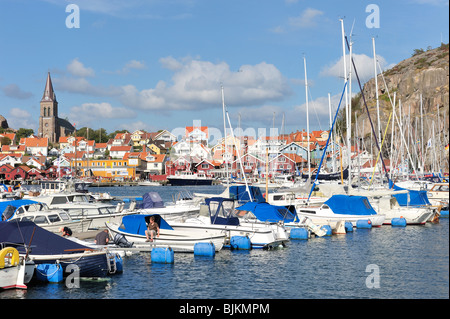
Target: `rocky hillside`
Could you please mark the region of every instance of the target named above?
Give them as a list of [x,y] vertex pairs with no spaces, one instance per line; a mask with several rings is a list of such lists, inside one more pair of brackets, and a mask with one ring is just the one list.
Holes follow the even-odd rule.
[[[403,116],[411,115],[411,122],[415,127],[416,118],[420,118],[420,108],[422,95],[422,111],[424,118],[424,139],[427,140],[431,137],[433,122],[435,127],[435,133],[440,132],[441,141],[448,143],[449,113],[449,44],[442,44],[439,48],[427,50],[414,50],[414,54],[377,77],[381,121],[383,133],[392,108],[387,91],[393,99],[394,91],[396,95],[396,111],[399,116],[399,100],[401,103]],[[366,137],[370,134],[371,128],[361,94],[352,99],[352,110],[358,111],[358,125],[360,134]],[[364,84],[363,90],[367,105],[371,114],[371,119],[376,127],[377,120],[375,86],[375,79],[373,78]],[[438,127],[438,107],[439,111],[440,122]],[[362,130],[364,120],[364,132]]]

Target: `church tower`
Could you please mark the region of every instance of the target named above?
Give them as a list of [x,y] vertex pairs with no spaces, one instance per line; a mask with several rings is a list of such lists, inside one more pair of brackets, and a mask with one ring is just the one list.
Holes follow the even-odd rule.
[[51,143],[56,143],[59,139],[58,114],[58,103],[53,88],[50,73],[48,72],[46,84],[44,91],[43,96],[40,102],[40,113],[39,124],[38,137],[47,137]]

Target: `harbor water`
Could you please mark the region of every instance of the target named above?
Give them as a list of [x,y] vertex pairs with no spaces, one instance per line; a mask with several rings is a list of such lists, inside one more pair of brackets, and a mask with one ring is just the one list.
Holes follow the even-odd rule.
[[[64,282],[56,284],[33,284],[23,291],[18,290],[1,292],[0,298],[41,299],[449,299],[449,219],[441,219],[439,223],[420,226],[395,227],[385,226],[369,229],[357,229],[344,235],[336,235],[325,237],[314,237],[307,240],[291,240],[287,247],[267,251],[263,250],[238,251],[222,250],[213,257],[197,257],[192,254],[176,253],[174,264],[156,264],[151,262],[150,253],[137,253],[123,258],[123,273],[112,276],[105,280],[81,280],[79,288],[67,288]],[[184,187],[141,187],[90,188],[92,192],[107,192],[121,198],[136,198],[149,191],[157,191],[167,203]],[[188,188],[192,192],[219,194],[224,190],[223,186],[199,186]]]

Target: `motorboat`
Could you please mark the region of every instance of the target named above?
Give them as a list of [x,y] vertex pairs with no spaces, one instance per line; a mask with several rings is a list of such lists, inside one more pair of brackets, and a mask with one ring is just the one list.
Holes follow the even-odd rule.
[[194,229],[217,230],[224,232],[227,237],[227,241],[226,246],[229,246],[230,239],[234,236],[247,236],[250,240],[252,248],[263,248],[267,249],[276,248],[287,243],[288,239],[288,235],[285,228],[278,223],[253,223],[249,222],[247,223],[236,215],[235,204],[235,200],[228,198],[215,197],[205,199],[205,204],[201,206],[200,213],[197,217],[193,217],[177,222],[171,222],[171,227],[178,230],[187,229]]
[[438,220],[439,216],[440,206],[436,206],[432,205],[428,198],[428,194],[427,190],[423,189],[410,189],[401,187],[396,183],[389,181],[389,189],[396,191],[407,191],[405,192],[400,192],[394,195],[399,205],[405,207],[422,207],[422,208],[426,207],[434,211],[433,212],[427,221],[432,222]]
[[73,218],[65,211],[56,209],[52,210],[44,203],[28,200],[14,200],[16,201],[0,202],[0,210],[2,213],[2,220],[11,222],[16,221],[31,221],[50,232],[59,233],[61,228],[65,227],[69,227],[73,233],[80,233],[88,231],[92,222],[91,220],[83,219],[77,219]]
[[161,186],[161,183],[160,183],[156,181],[147,180],[143,180],[138,182],[138,186]]
[[44,264],[48,264],[55,265],[62,268],[64,274],[70,273],[76,269],[78,277],[107,277],[110,273],[110,260],[107,250],[96,250],[86,246],[79,244],[54,233],[48,231],[32,222],[26,221],[14,221],[12,222],[0,222],[0,243],[16,248],[19,252],[20,256],[26,256],[37,265]]
[[35,266],[34,262],[28,262],[24,256],[20,256],[18,250],[13,247],[7,247],[3,248],[0,248],[0,290],[13,289],[27,289],[26,284],[30,282],[33,276],[34,272]]
[[379,190],[374,190],[368,191],[360,190],[352,191],[352,195],[361,195],[366,196],[374,209],[379,213],[385,216],[383,224],[390,225],[393,218],[404,218],[408,225],[424,225],[434,213],[434,209],[432,207],[406,206],[400,206],[395,195],[403,194],[407,194],[408,190],[399,190],[395,191],[391,190]]
[[106,203],[96,202],[90,202],[87,194],[72,192],[62,192],[58,193],[43,195],[45,196],[25,197],[29,199],[41,202],[46,203],[50,209],[64,210],[74,219],[87,219],[91,221],[90,228],[95,229],[104,228],[104,224],[108,222],[120,222],[122,216],[134,213],[133,211],[124,209],[124,202],[120,202],[115,205]]
[[249,201],[264,202],[266,201],[263,196],[260,188],[252,185],[231,185],[226,187],[224,191],[220,194],[212,194],[198,193],[194,193],[194,197],[203,199],[215,197],[227,198],[232,199],[236,201],[236,205],[240,205],[244,204]]
[[197,215],[200,209],[200,200],[195,200],[189,193],[183,192],[178,193],[174,199],[173,203],[164,203],[160,195],[156,192],[148,192],[143,195],[142,199],[142,203],[136,206],[135,213],[144,214],[156,214],[161,215],[164,219],[168,221],[173,219],[184,218]]
[[[123,236],[130,242],[134,243],[133,247],[144,249],[152,249],[158,247],[166,248],[169,247],[175,252],[193,252],[195,243],[213,243],[216,251],[220,251],[224,245],[225,237],[225,233],[220,229],[191,228],[187,227],[181,228],[172,227],[164,218],[157,214],[134,214],[122,217],[121,223],[107,223],[106,226],[113,235],[119,234]],[[148,242],[145,233],[149,220],[153,216],[160,229],[160,233],[159,237],[155,237],[152,242]]]
[[370,203],[367,197],[363,196],[358,196],[337,194],[332,196],[321,205],[313,206],[314,205],[297,208],[297,213],[299,217],[309,217],[315,225],[330,225],[330,223],[335,223],[342,221],[351,222],[355,227],[358,220],[369,220],[374,227],[381,226],[384,222],[385,216],[376,212]]
[[431,204],[435,206],[442,206],[442,209],[447,210],[448,210],[449,204],[449,183],[435,183],[428,192],[428,198]]
[[208,176],[202,172],[195,173],[188,171],[182,171],[180,172],[176,172],[176,174],[167,176],[167,180],[170,185],[175,186],[193,186],[208,185],[212,185],[214,178]]

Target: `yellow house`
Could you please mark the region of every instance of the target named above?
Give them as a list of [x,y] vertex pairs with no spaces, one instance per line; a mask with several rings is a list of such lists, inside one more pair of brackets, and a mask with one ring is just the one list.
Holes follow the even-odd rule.
[[136,169],[139,165],[139,160],[135,159],[99,159],[97,160],[80,160],[76,162],[78,171],[80,172],[82,176],[92,176],[105,178],[120,179],[135,179],[136,175]]
[[158,146],[153,143],[146,146],[153,152],[153,153],[158,155],[161,154],[161,150]]

